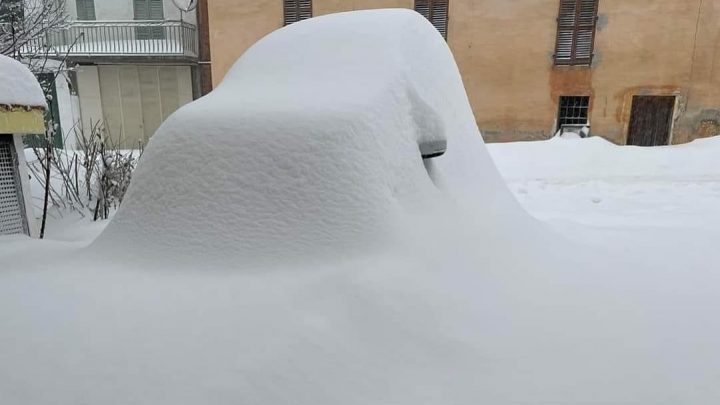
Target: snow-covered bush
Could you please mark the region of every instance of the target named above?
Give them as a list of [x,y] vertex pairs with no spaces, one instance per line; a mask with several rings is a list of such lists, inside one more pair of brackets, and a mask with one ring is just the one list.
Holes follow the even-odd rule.
[[46,186],[47,161],[50,161],[49,203],[58,211],[75,211],[84,216],[90,211],[95,219],[107,219],[113,209],[117,208],[122,201],[144,146],[139,144],[137,150],[122,150],[110,135],[101,121],[91,127],[89,134],[79,127],[75,131],[78,149],[70,150],[42,147],[33,147],[35,159],[28,159],[29,172],[43,190]]
[[96,199],[96,203],[94,211],[94,219],[107,219],[111,209],[116,209],[122,201],[125,194],[130,184],[132,173],[137,165],[138,159],[132,151],[122,151],[116,147],[108,149],[105,148],[105,144],[101,143],[100,148],[100,163],[97,167],[99,178],[97,185]]

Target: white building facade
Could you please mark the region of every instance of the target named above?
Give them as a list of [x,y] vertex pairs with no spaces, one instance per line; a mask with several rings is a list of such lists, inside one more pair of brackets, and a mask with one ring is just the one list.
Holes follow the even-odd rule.
[[196,16],[194,12],[184,13],[170,0],[67,0],[66,7],[72,23],[66,28],[49,34],[42,40],[51,45],[57,58],[67,58],[68,72],[56,80],[57,103],[56,107],[66,147],[73,148],[76,134],[80,128],[87,136],[97,125],[104,125],[113,139],[125,148],[134,148],[146,142],[164,120],[181,106],[193,100],[193,71],[198,59]]

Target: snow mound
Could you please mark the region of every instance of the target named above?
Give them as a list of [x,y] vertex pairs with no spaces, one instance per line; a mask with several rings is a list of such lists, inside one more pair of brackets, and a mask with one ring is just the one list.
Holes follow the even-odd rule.
[[607,181],[623,181],[630,178],[637,180],[665,181],[694,179],[698,181],[714,181],[720,177],[720,165],[714,157],[720,153],[720,137],[716,138],[699,139],[687,144],[654,147],[624,146],[617,145],[597,136],[592,136],[587,138],[577,139],[565,139],[557,137],[544,141],[507,143],[500,146],[492,145],[495,163],[508,181],[528,179],[528,173],[534,179],[551,179],[555,181],[577,180],[590,181],[600,180]]
[[566,132],[558,135],[557,138],[565,140],[577,140],[582,139],[582,137],[579,133],[573,132]]
[[[405,238],[402,223],[432,218],[463,205],[472,206],[472,211],[493,210],[496,214],[523,215],[491,161],[478,130],[454,59],[445,41],[428,21],[414,11],[395,9],[333,14],[294,24],[268,35],[244,54],[213,93],[180,109],[160,127],[150,142],[121,209],[97,243],[101,245],[128,239],[135,252],[188,257],[218,253],[237,261],[352,255]],[[424,162],[419,151],[420,143],[446,141],[448,145],[445,156]]]
[[23,64],[7,56],[0,55],[0,105],[13,106],[21,106],[46,107],[46,101],[42,90],[37,80],[30,70]]
[[[704,147],[702,148],[711,147],[720,147],[720,134],[718,134],[713,136],[705,138],[699,138],[692,141],[684,145],[687,145],[693,147]],[[680,144],[676,146],[681,146]]]

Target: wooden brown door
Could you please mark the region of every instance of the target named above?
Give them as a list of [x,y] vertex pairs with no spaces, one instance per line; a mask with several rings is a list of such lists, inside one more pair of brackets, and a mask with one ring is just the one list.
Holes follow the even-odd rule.
[[639,146],[652,146],[665,145],[669,144],[675,103],[675,96],[634,96],[633,99],[627,144]]

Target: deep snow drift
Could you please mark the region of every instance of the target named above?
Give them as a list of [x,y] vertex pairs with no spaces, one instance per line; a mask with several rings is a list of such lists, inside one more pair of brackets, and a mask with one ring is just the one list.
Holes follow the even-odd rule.
[[[444,42],[430,24],[412,11],[373,11],[318,17],[279,31],[248,52],[215,95],[181,110],[159,133],[150,146],[126,205],[100,241],[72,260],[53,249],[45,261],[31,249],[3,257],[0,286],[0,396],[3,404],[413,404],[716,404],[720,399],[720,330],[717,253],[710,251],[692,267],[665,245],[596,253],[544,229],[526,216],[508,194],[478,137],[457,72]],[[449,153],[424,167],[418,153],[418,139],[447,136]],[[330,86],[313,73],[320,55],[343,69],[322,68]],[[291,63],[316,84],[302,84],[295,70],[272,76],[274,69],[286,70]],[[273,267],[251,265],[253,257],[270,257]],[[166,262],[171,254],[184,259],[185,268]],[[318,264],[302,265],[301,260],[319,253]],[[357,49],[377,65],[351,56]],[[356,94],[332,90],[340,85]],[[411,62],[400,71],[398,59]],[[204,251],[216,260],[203,262]]]
[[[456,65],[445,41],[417,13],[398,10],[362,12],[313,19],[311,23],[294,24],[271,34],[247,51],[237,62],[217,89],[207,96],[177,111],[153,136],[122,207],[99,243],[112,244],[132,232],[133,250],[138,253],[192,256],[221,254],[226,258],[242,262],[267,259],[283,263],[291,258],[366,254],[369,249],[395,243],[408,232],[400,222],[428,221],[459,204],[471,205],[473,211],[493,212],[496,219],[503,213],[527,219],[502,182],[483,145]],[[447,139],[448,152],[424,166],[419,150],[419,143]]]

